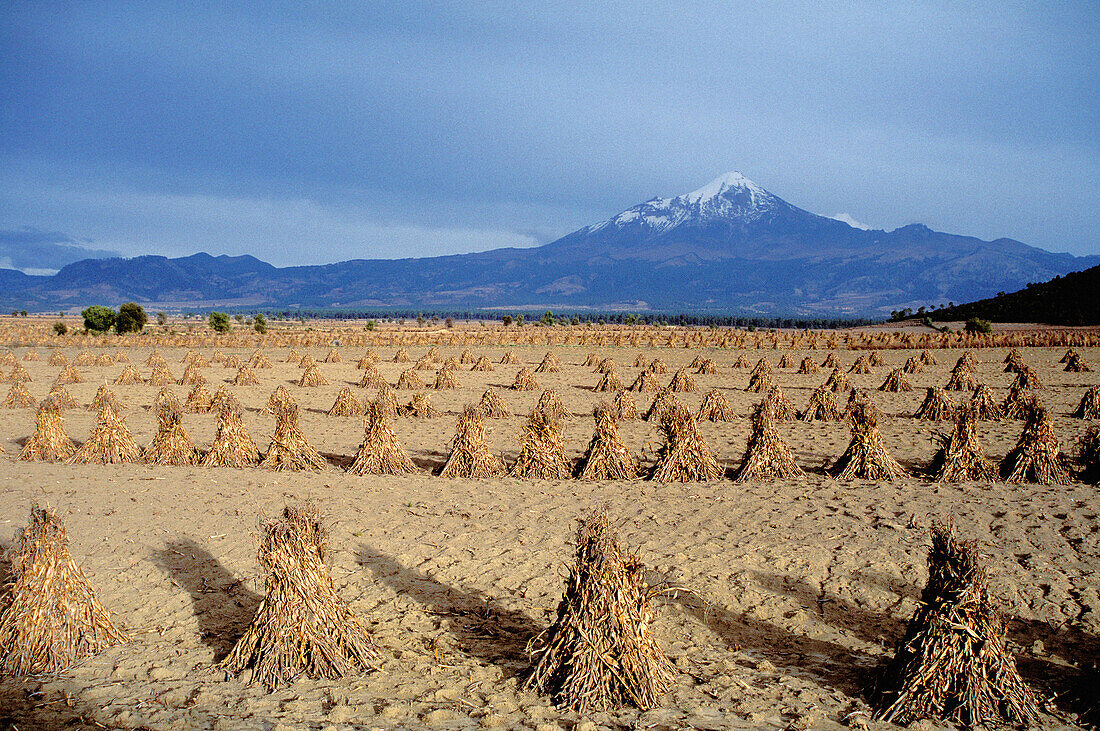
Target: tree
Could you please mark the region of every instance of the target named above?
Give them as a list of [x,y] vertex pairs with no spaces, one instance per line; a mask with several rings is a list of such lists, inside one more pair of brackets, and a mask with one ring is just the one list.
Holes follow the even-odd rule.
[[575,316],[572,319],[570,324],[574,326],[579,325],[580,323],[579,317]]
[[525,318],[524,315],[521,314],[516,316],[515,321],[516,327],[523,327]]
[[54,333],[59,336],[65,335],[68,331],[68,327],[66,325],[63,321],[58,320],[54,323],[53,328]]
[[965,333],[984,334],[992,332],[991,324],[989,320],[981,319],[976,317],[972,317],[965,322]]
[[163,326],[167,324],[167,316],[165,312],[157,312],[157,322],[159,326]]
[[20,310],[20,316],[22,317],[26,317],[29,315],[28,314],[27,310]]
[[545,326],[550,326],[554,324],[555,318],[553,312],[549,310],[545,312],[540,321],[541,324]]
[[116,318],[116,314],[114,310],[108,307],[97,305],[93,305],[81,311],[81,314],[84,319],[84,326],[87,331],[94,333],[102,333],[108,331],[114,324]]
[[139,305],[132,302],[121,304],[114,325],[117,333],[122,334],[133,332],[140,332],[144,327],[147,322],[147,316],[143,308]]
[[234,319],[239,323],[243,323],[244,318],[243,314],[238,313],[233,316]]
[[445,320],[445,327],[449,329],[454,327],[454,322],[453,318],[449,317],[448,316]]
[[218,333],[228,333],[230,330],[230,321],[229,316],[225,313],[215,311],[210,313],[208,318],[209,326]]
[[512,324],[513,318],[509,315],[504,315],[501,319],[504,326],[507,327]]
[[376,321],[373,319],[369,319],[366,323],[365,327],[369,331],[373,331],[376,327]]
[[258,312],[253,318],[253,327],[254,331],[260,334],[263,334],[267,332],[267,321],[264,315]]

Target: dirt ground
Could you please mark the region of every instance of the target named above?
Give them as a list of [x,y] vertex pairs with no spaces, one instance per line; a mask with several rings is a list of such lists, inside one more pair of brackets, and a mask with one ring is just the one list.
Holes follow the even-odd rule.
[[[901,636],[925,582],[930,522],[952,520],[961,536],[978,539],[1023,675],[1049,703],[1045,725],[1071,727],[1100,687],[1082,673],[1100,657],[1100,504],[1095,485],[934,484],[918,477],[893,482],[836,482],[820,469],[843,452],[850,435],[842,422],[779,425],[806,477],[784,481],[687,483],[443,479],[431,475],[445,461],[459,411],[489,387],[497,387],[515,416],[488,422],[490,448],[511,463],[522,425],[540,393],[507,390],[520,366],[536,367],[544,347],[514,347],[521,364],[499,365],[504,347],[470,348],[496,363],[494,372],[458,371],[459,390],[429,392],[439,419],[397,419],[392,427],[424,474],[405,477],[356,477],[342,471],[363,437],[362,418],[326,416],[338,390],[348,384],[363,398],[356,362],[366,348],[341,348],[343,363],[319,363],[331,385],[300,389],[298,365],[284,362],[288,349],[265,349],[275,367],[256,370],[261,385],[230,388],[245,407],[244,422],[264,450],[274,421],[262,408],[273,388],[284,383],[301,408],[301,430],[334,464],[322,474],[136,465],[74,466],[13,461],[34,426],[34,409],[0,410],[0,543],[7,548],[35,502],[48,502],[64,516],[75,555],[102,601],[134,639],[88,660],[62,676],[0,679],[0,728],[374,728],[677,729],[857,727],[866,719],[866,688]],[[675,664],[676,680],[658,708],[578,716],[521,687],[527,640],[549,624],[563,589],[577,518],[606,504],[621,538],[651,570],[651,580],[678,589],[660,598],[655,633]],[[255,554],[258,521],[305,497],[316,501],[331,523],[331,571],[340,594],[371,629],[384,657],[383,671],[334,681],[303,680],[271,694],[214,668],[242,633],[264,592]],[[747,393],[748,370],[731,367],[740,355],[777,364],[782,351],[599,348],[597,355],[614,357],[626,385],[636,377],[635,356],[660,357],[670,368],[662,383],[698,355],[716,359],[718,374],[694,375],[699,391],[677,395],[694,411],[709,388],[722,389],[739,418],[729,423],[702,423],[701,433],[726,468],[738,464],[749,432],[748,413],[761,394]],[[961,351],[936,350],[937,364],[909,377],[913,392],[873,394],[886,447],[907,467],[925,466],[935,452],[933,433],[950,425],[911,418],[929,385],[943,385]],[[562,372],[535,374],[541,387],[557,389],[571,415],[565,426],[567,455],[578,458],[592,434],[592,407],[610,395],[591,391],[601,376],[582,364],[590,349],[557,346]],[[1068,416],[1098,373],[1065,373],[1057,362],[1065,349],[1025,348],[1022,357],[1042,377],[1041,399],[1051,410],[1063,448],[1069,451],[1090,423]],[[148,444],[156,428],[151,405],[158,386],[111,386],[127,408],[122,413],[139,444]],[[979,435],[988,456],[1000,459],[1015,443],[1022,421],[980,422]],[[977,350],[978,376],[1002,400],[1013,375],[1003,372],[1004,349]],[[774,369],[787,399],[800,409],[827,375]],[[638,420],[619,425],[628,447],[649,462],[660,440],[657,425]],[[79,367],[87,382],[65,387],[82,407],[126,365]],[[42,360],[25,362],[34,398],[44,398],[60,368],[45,363],[50,350],[37,348]],[[916,351],[892,350],[870,375],[848,375],[855,386],[874,388]],[[185,414],[184,424],[198,447],[209,446],[216,425],[213,414]],[[87,437],[96,415],[82,408],[65,412],[65,428],[77,442]],[[412,363],[392,363],[395,348],[377,348],[380,372],[392,384]],[[214,364],[202,370],[211,393],[236,371]],[[161,348],[175,377],[182,375],[185,349]],[[146,377],[148,348],[132,348],[128,358]],[[827,351],[789,351],[795,365],[807,354],[820,363]],[[1086,361],[1100,369],[1100,349],[1080,349]],[[837,351],[845,371],[858,353]],[[321,361],[328,348],[297,349]],[[643,412],[654,394],[634,394]],[[246,360],[251,350],[222,349]],[[183,401],[191,386],[172,387]],[[441,347],[444,359],[463,349]],[[428,350],[413,347],[413,362]]]

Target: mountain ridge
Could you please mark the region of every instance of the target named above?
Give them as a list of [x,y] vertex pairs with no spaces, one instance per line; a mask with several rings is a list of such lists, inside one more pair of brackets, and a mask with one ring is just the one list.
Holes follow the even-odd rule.
[[920,223],[887,231],[861,228],[799,208],[732,171],[687,194],[654,198],[539,247],[497,249],[477,253],[387,260],[353,259],[332,264],[276,267],[255,257],[200,254],[177,258],[150,255],[132,258],[89,259],[68,264],[51,277],[1,278],[0,306],[43,309],[132,300],[145,304],[197,308],[229,305],[339,307],[398,306],[493,308],[533,305],[598,308],[633,303],[637,309],[723,310],[759,315],[842,316],[884,316],[896,308],[976,299],[1099,264],[1100,257],[1078,257],[1048,252],[1006,237],[992,241],[935,231]]

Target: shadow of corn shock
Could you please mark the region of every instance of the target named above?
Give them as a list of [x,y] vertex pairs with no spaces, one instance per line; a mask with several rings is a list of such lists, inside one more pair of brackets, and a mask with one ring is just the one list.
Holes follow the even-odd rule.
[[173,583],[188,592],[194,605],[194,613],[198,621],[202,641],[214,650],[216,661],[223,659],[248,626],[262,598],[243,586],[242,580],[231,573],[207,550],[189,538],[181,538],[169,543],[165,547],[154,552],[154,563],[168,574]]
[[364,544],[357,553],[357,564],[368,569],[376,581],[387,585],[400,595],[410,597],[422,605],[425,612],[444,618],[446,631],[450,634],[459,650],[486,663],[497,665],[504,671],[505,677],[513,677],[522,673],[528,664],[525,650],[528,640],[544,628],[521,612],[502,608],[481,591],[460,589],[435,580],[417,570],[403,566],[392,557]]

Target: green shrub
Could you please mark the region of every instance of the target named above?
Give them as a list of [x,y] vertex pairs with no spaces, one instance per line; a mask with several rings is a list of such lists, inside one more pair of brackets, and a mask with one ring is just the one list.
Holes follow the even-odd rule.
[[54,323],[53,328],[54,333],[59,336],[63,336],[68,332],[68,328],[63,321],[58,320]]
[[114,326],[118,334],[123,334],[133,332],[140,332],[144,327],[148,319],[144,309],[139,305],[132,302],[121,304],[115,320]]
[[965,332],[970,333],[981,334],[992,333],[991,321],[975,317],[967,320],[965,324]]
[[263,334],[267,332],[267,321],[265,316],[258,312],[253,318],[253,324],[252,324],[254,331],[260,334]]
[[106,306],[93,305],[81,311],[81,314],[84,319],[84,326],[87,331],[94,333],[102,333],[107,331],[115,324],[116,314],[114,310]]
[[230,317],[225,313],[215,311],[210,313],[208,318],[209,326],[218,333],[228,333],[230,330]]

